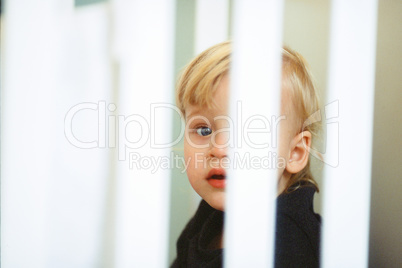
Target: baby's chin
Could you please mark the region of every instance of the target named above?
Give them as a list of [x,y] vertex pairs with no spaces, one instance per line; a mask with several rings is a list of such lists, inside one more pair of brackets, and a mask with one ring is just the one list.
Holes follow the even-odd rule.
[[219,192],[221,193],[215,193],[203,199],[210,205],[210,206],[217,210],[224,211],[225,207],[225,193],[223,192]]

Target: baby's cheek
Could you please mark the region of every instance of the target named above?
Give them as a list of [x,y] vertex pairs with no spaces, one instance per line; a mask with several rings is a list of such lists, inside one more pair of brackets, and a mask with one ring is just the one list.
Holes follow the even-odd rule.
[[184,144],[184,156],[187,163],[187,160],[193,153],[191,149],[191,147],[185,139]]
[[195,172],[194,167],[194,155],[192,151],[187,149],[186,150],[186,146],[184,149],[184,159],[186,167],[186,172],[190,180],[190,176]]
[[200,180],[199,178],[201,177],[196,167],[195,166],[193,159],[189,158],[185,160],[188,166],[186,171],[188,179],[193,189],[199,194],[200,194],[199,189],[199,184]]

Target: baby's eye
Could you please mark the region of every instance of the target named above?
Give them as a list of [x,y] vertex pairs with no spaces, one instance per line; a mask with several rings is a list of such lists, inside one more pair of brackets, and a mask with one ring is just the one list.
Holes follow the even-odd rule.
[[212,130],[208,127],[200,127],[196,129],[197,134],[201,136],[207,136],[211,134],[212,132]]

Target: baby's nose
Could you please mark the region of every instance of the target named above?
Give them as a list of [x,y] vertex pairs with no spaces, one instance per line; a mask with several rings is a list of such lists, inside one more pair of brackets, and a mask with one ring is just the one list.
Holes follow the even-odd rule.
[[229,144],[229,136],[227,133],[221,132],[222,133],[218,133],[211,138],[210,145],[210,155],[211,157],[215,157],[220,159],[226,157],[227,157],[227,152]]

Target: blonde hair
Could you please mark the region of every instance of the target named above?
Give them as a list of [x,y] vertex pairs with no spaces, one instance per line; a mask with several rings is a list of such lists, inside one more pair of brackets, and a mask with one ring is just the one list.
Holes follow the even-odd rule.
[[[206,50],[193,59],[184,69],[179,78],[176,87],[176,104],[185,117],[185,110],[188,105],[196,105],[208,108],[214,105],[213,96],[223,76],[229,72],[232,48],[230,41],[217,44]],[[304,126],[303,124],[310,116],[319,110],[319,103],[317,93],[313,82],[311,73],[305,60],[301,55],[285,46],[282,51],[282,89],[287,88],[290,94],[295,112],[292,112],[296,117],[298,133],[305,131],[311,132],[313,142],[318,134],[320,127],[320,123],[316,122]],[[296,174],[292,174],[284,191],[288,191],[289,187],[299,182],[299,187],[304,182],[310,182],[318,191],[318,187],[311,173],[309,160],[305,168]]]
[[185,117],[185,108],[189,105],[195,105],[204,106],[209,108],[214,103],[212,97],[218,86],[221,79],[229,70],[231,50],[231,44],[229,40],[211,47],[200,54],[195,58],[186,66],[179,79],[176,88],[177,88],[176,95],[176,104]]
[[[318,138],[321,127],[321,121],[312,119],[320,112],[318,93],[314,84],[313,77],[306,60],[298,53],[285,46],[282,51],[282,90],[287,89],[291,96],[292,103],[295,111],[296,124],[297,128],[297,134],[308,130],[311,134],[313,143]],[[310,166],[310,158],[307,164],[300,172],[291,175],[286,187],[285,191],[289,191],[289,187],[299,182],[298,187],[300,187],[302,182],[309,182],[319,191],[318,185],[317,184],[313,177]]]

